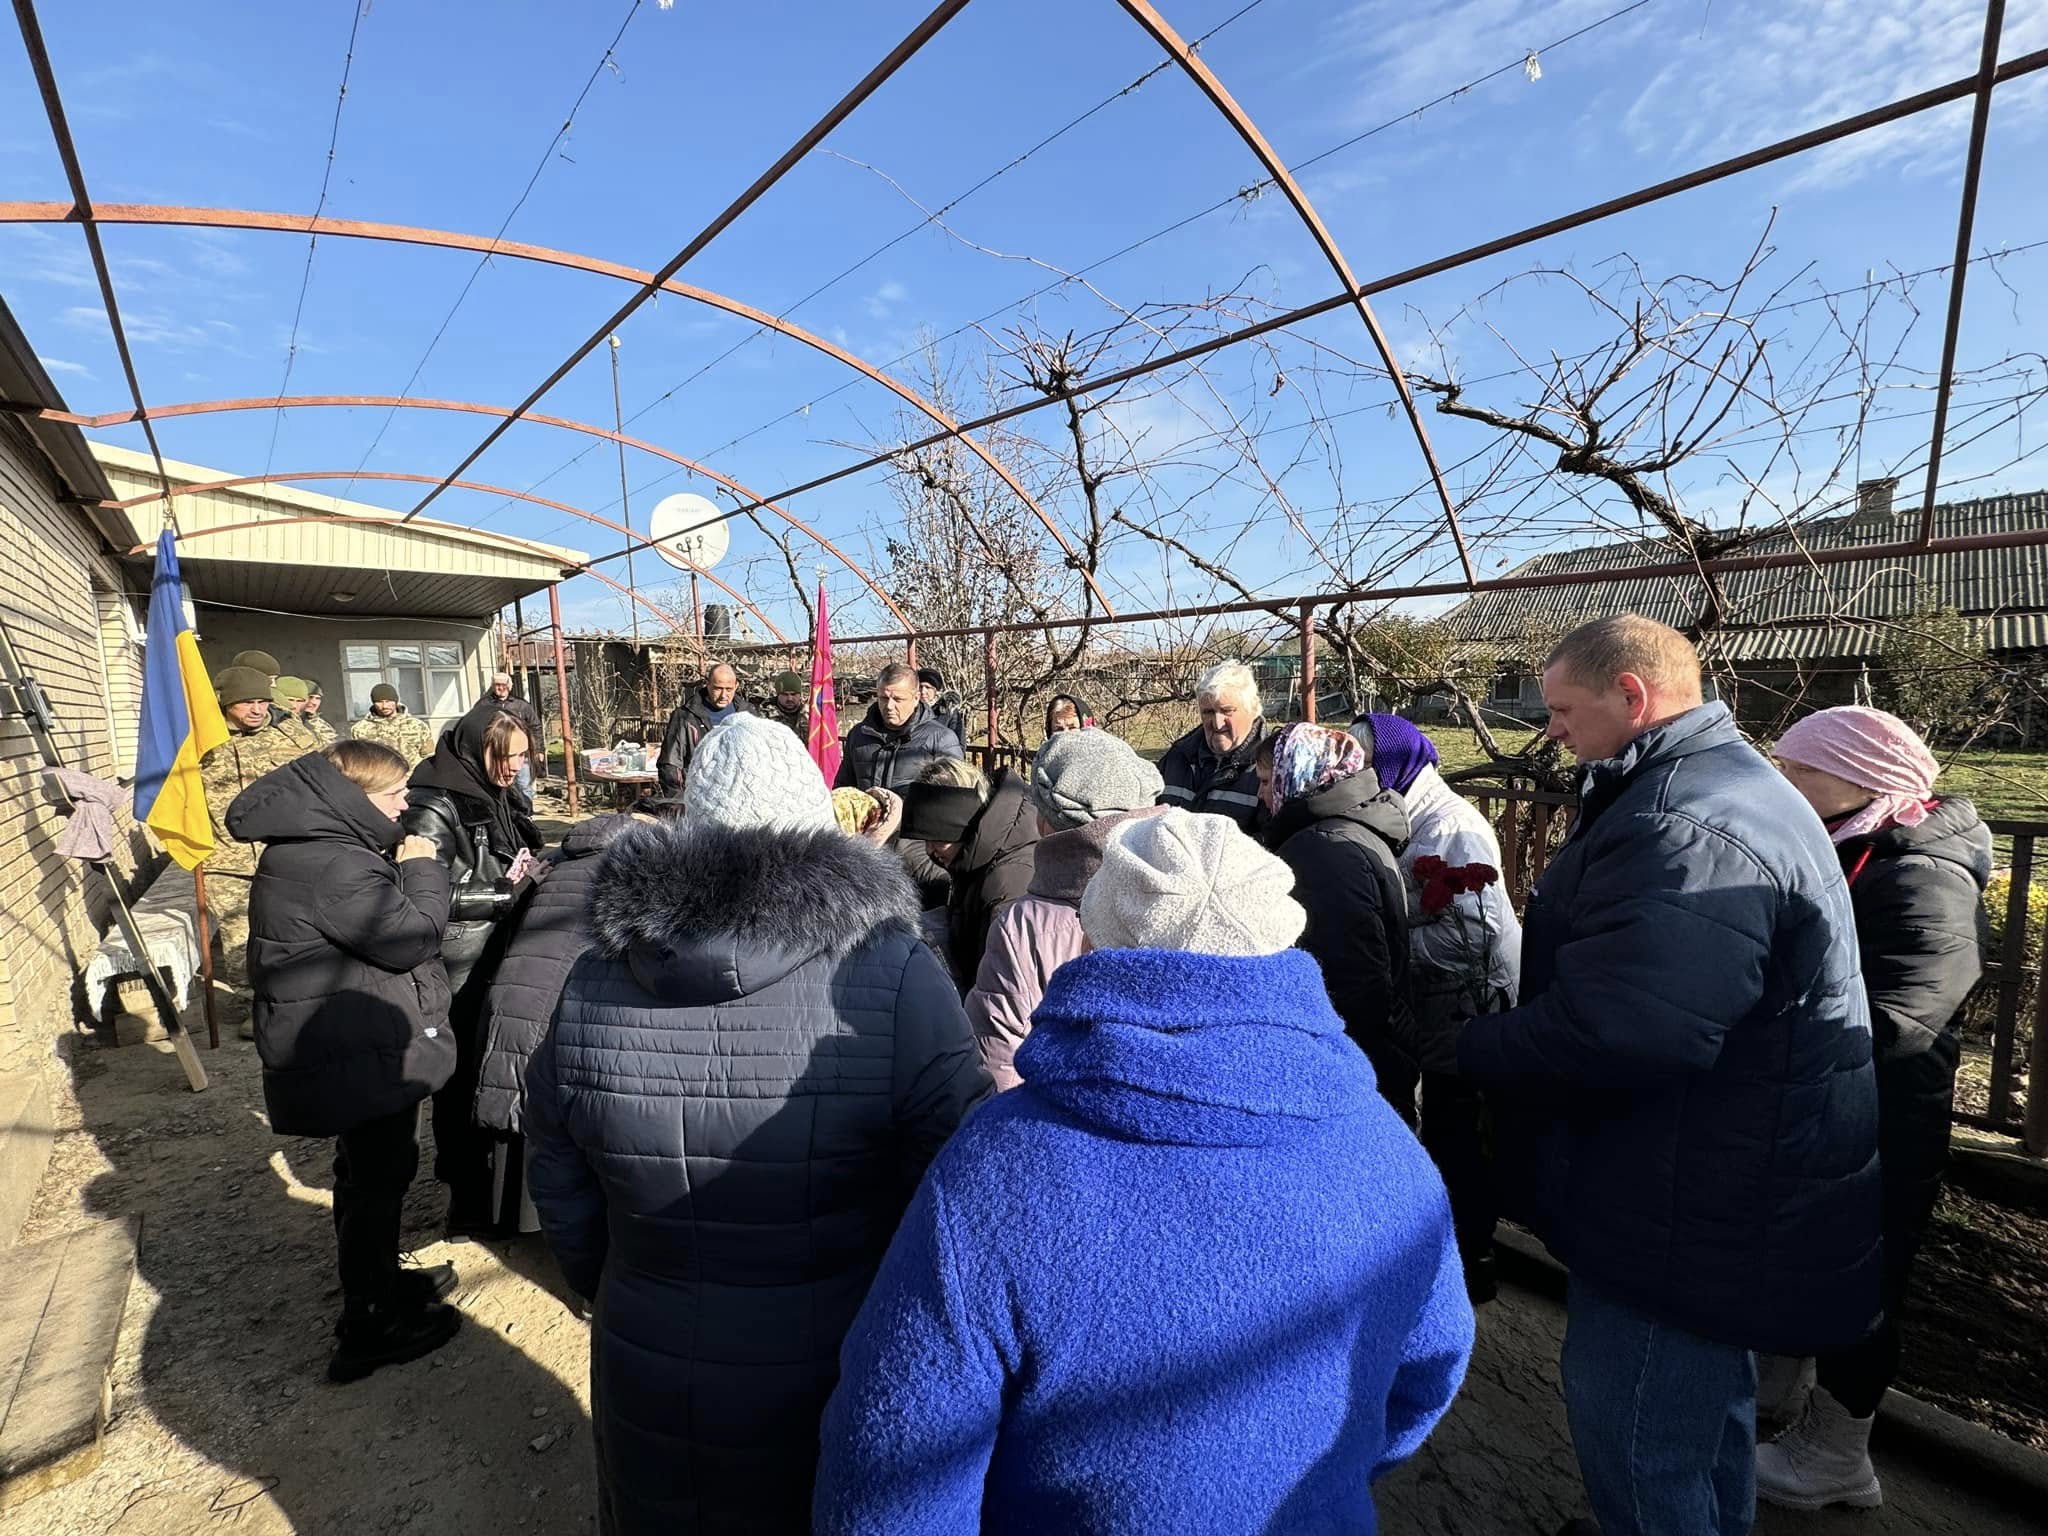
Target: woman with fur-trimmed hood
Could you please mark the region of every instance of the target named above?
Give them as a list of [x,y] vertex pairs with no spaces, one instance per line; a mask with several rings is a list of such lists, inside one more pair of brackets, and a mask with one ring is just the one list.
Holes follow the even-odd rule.
[[576,963],[526,1081],[529,1190],[569,1285],[593,1300],[592,1408],[600,1477],[600,1530],[618,1533],[806,1532],[821,1414],[837,1380],[839,1348],[926,1165],[990,1085],[947,968],[918,937],[916,893],[895,854],[840,832],[820,773],[786,728],[742,714],[712,730],[697,749],[684,821],[626,831],[605,851],[590,892],[591,949]]

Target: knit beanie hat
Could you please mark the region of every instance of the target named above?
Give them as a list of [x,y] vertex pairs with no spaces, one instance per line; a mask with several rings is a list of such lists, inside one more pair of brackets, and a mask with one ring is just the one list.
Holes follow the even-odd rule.
[[222,707],[230,707],[236,704],[256,700],[269,700],[273,694],[269,675],[258,669],[246,666],[234,665],[223,669],[215,678],[217,698]]
[[306,696],[309,699],[325,696],[321,685],[317,679],[305,678]]
[[837,830],[838,824],[830,794],[815,763],[788,728],[763,716],[737,712],[704,735],[692,759],[686,783],[686,822],[735,829],[762,828],[788,831]]
[[943,674],[936,668],[924,667],[917,670],[917,676],[920,686],[929,686],[942,691],[946,686]]
[[804,693],[807,689],[807,682],[801,675],[793,671],[783,671],[773,679],[773,689],[776,694],[791,693]]
[[1819,711],[1796,722],[1778,739],[1774,755],[1780,759],[1818,769],[1875,793],[1871,803],[1832,830],[1833,841],[1840,842],[1895,824],[1911,827],[1923,823],[1941,766],[1918,736],[1904,721],[1886,712],[1861,706],[1840,706]]
[[395,687],[387,683],[380,683],[372,688],[370,698],[372,702],[399,702],[399,695]]
[[263,672],[267,680],[281,673],[281,666],[277,659],[268,652],[257,650],[247,650],[239,653],[230,659],[229,666],[250,668]]
[[1031,797],[1046,821],[1063,830],[1078,827],[1094,819],[1154,805],[1164,788],[1160,772],[1118,737],[1099,729],[1054,733],[1039,749],[1032,766]]
[[1278,953],[1294,944],[1306,927],[1306,912],[1291,896],[1295,877],[1287,865],[1242,833],[1231,818],[1170,808],[1156,816],[1129,819],[1116,827],[1106,844],[1102,865],[1084,890],[1078,913],[1083,931],[1094,948],[1152,948],[1248,958]]

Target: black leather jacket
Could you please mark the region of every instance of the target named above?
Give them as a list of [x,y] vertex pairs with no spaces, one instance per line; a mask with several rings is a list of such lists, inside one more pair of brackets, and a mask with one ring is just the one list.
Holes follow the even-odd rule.
[[409,806],[400,819],[402,833],[426,837],[435,847],[437,859],[448,869],[451,889],[449,919],[441,948],[451,992],[460,991],[496,925],[513,908],[514,888],[507,875],[519,848],[501,849],[492,842],[493,823],[487,807],[473,798],[436,787],[414,786],[409,792]]
[[[673,794],[685,789],[689,771],[697,747],[716,723],[709,716],[709,705],[700,688],[692,690],[670,715],[657,763],[658,781],[664,793]],[[734,713],[752,713],[745,699],[735,696]]]

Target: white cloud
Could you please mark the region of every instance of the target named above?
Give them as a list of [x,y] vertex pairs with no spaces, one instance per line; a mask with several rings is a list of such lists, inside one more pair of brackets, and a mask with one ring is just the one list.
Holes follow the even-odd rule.
[[[1710,162],[1975,73],[1982,44],[1983,6],[1975,0],[1813,0],[1793,8],[1768,0],[1722,0],[1703,30],[1687,29],[1661,47],[1666,59],[1627,107],[1618,125],[1636,152],[1689,162]],[[1955,171],[1963,152],[1969,107],[1962,103],[1873,129],[1802,156],[1795,164],[1795,185],[1831,184],[1884,171],[1907,175]],[[1993,122],[2000,130],[2041,116],[2048,94],[2032,79],[2003,88],[1996,97]],[[2048,10],[2034,6],[2007,15],[2001,51],[2008,58],[2048,43]]]
[[37,354],[37,361],[46,369],[53,373],[67,374],[90,380],[96,377],[87,366],[77,362]]
[[884,282],[863,301],[870,318],[882,320],[890,317],[896,306],[904,302],[909,296],[909,291],[903,283],[893,279]]

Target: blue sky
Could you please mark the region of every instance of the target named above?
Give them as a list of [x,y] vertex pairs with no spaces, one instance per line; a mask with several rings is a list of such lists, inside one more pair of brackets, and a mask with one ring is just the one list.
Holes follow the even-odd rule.
[[[1538,80],[1519,67],[1304,171],[1303,183],[1362,279],[1386,273],[1972,71],[1982,15],[1968,0],[1654,0],[1610,21],[1626,0],[1262,1],[1203,45],[1203,56],[1294,164],[1540,48]],[[919,3],[716,5],[645,0],[506,234],[643,267],[660,265],[917,21]],[[1559,282],[1515,282],[1475,311],[1470,301],[1535,264],[1595,275],[1625,251],[1650,275],[1732,276],[1775,212],[1768,280],[1794,299],[1949,260],[1969,106],[1962,102],[1869,136],[1384,295],[1377,308],[1403,362],[1434,362],[1433,327],[1464,377],[1599,340],[1599,320]],[[776,313],[921,218],[903,194],[937,206],[1152,69],[1159,53],[1110,0],[979,0],[682,275]],[[319,197],[352,0],[182,5],[44,5],[43,24],[96,199],[308,211]],[[1023,257],[1071,271],[1224,199],[1259,177],[1251,156],[1187,80],[1168,70],[1123,96],[927,227],[796,311],[793,318],[867,358],[886,362],[1055,280]],[[377,0],[360,19],[327,200],[330,215],[490,234],[505,219],[631,6],[628,0],[456,7]],[[1381,409],[1387,386],[1333,360],[1369,356],[1356,316],[1341,311],[1116,409],[1147,455],[1183,462],[1152,477],[1175,532],[1269,590],[1318,584],[1306,539],[1335,502],[1400,498],[1420,475],[1414,439]],[[767,492],[800,482],[897,433],[893,397],[796,344],[759,338],[679,389],[751,327],[672,295],[644,308],[622,331],[623,396],[634,430]],[[278,392],[307,256],[304,237],[143,227],[106,232],[145,396],[153,403]],[[946,361],[972,375],[1004,325],[1095,331],[1122,308],[1235,291],[1284,308],[1329,294],[1331,273],[1278,197],[1237,202],[947,344]],[[327,238],[306,286],[291,393],[399,393],[476,264],[465,254]],[[605,279],[499,258],[478,277],[411,393],[514,404],[630,291]],[[165,422],[165,453],[225,470],[449,470],[490,424],[473,416],[357,409],[225,415]],[[76,409],[115,410],[127,402],[76,229],[0,226],[0,287]],[[1982,251],[2048,241],[2038,186],[2048,99],[2038,76],[1999,93],[1974,243]],[[520,425],[470,473],[617,517],[618,467],[612,448],[559,432]],[[1921,463],[1945,292],[1938,275],[1912,291],[1921,318],[1876,389],[1863,467]],[[2038,304],[2047,248],[1974,269],[1960,361],[1967,370],[2048,346]],[[0,44],[0,173],[14,198],[63,199],[64,183],[19,45]],[[1209,436],[1223,403],[1264,417],[1300,529],[1240,475],[1216,486],[1180,443]],[[2007,424],[1994,429],[1948,460],[1959,495],[2048,484],[2038,418]],[[790,503],[853,553],[876,553],[893,508],[882,477],[869,473]],[[616,536],[541,508],[450,492],[436,514],[598,552]],[[1473,509],[1485,571],[1612,521],[1562,496],[1553,510],[1493,535],[1486,502]],[[1127,539],[1104,574],[1122,607],[1212,595],[1200,576]],[[600,349],[539,408],[575,420],[610,421],[610,373]],[[778,622],[797,611],[759,536],[737,523],[730,560]],[[1710,518],[1736,496],[1743,448],[1683,468],[1673,488]],[[1305,455],[1292,393],[1269,397],[1275,372],[1322,380],[1325,411],[1351,410]],[[1828,313],[1810,302],[1772,323],[1789,390]],[[634,523],[666,492],[711,487],[657,459],[630,456]],[[1162,11],[1188,37],[1218,26],[1245,0],[1168,0]],[[620,624],[623,605],[587,578],[565,589],[572,623]],[[2006,55],[2048,45],[2048,3],[2010,6]],[[2041,365],[2002,369],[1963,394],[1983,404],[2042,387]],[[877,607],[837,571],[827,577],[847,626],[877,624]],[[1447,463],[1485,446],[1478,429],[1431,419]],[[420,488],[362,481],[358,500],[409,506]],[[1443,571],[1441,545],[1397,566],[1416,579]],[[1894,299],[1877,324],[1889,346],[1910,312]],[[1488,404],[1516,405],[1513,382],[1473,388]],[[1410,501],[1396,518],[1418,538],[1429,508]],[[1790,487],[1784,461],[1754,467]]]

